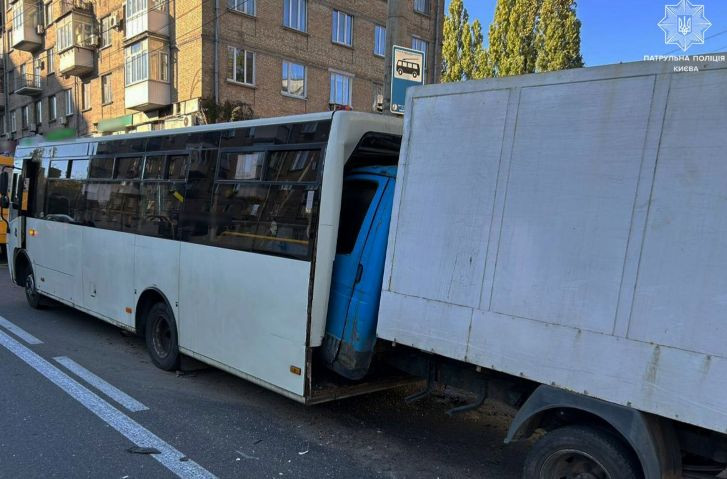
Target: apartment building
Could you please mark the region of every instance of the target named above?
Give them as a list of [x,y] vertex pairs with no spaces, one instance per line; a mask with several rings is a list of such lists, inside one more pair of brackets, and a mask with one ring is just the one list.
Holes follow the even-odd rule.
[[[380,110],[386,69],[388,2],[380,0],[5,0],[2,37],[3,59],[0,129],[4,139],[16,139],[32,135],[74,131],[81,136],[178,127],[211,121],[213,106],[230,102],[248,115],[264,117],[348,108],[360,111]],[[427,82],[439,81],[444,0],[405,0],[396,17],[396,43],[426,52],[427,64],[425,71]]]

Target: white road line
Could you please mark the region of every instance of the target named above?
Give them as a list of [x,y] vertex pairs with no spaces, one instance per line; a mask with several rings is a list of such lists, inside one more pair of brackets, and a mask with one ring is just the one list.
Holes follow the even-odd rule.
[[0,315],[0,326],[6,329],[27,343],[32,345],[43,344],[43,342],[21,328],[12,323]]
[[161,452],[151,456],[180,478],[216,478],[213,474],[191,460],[182,461],[186,456],[123,413],[43,358],[8,335],[0,331],[0,344],[18,357],[68,394],[136,445],[135,446],[155,448]]
[[131,412],[137,412],[150,409],[138,401],[83,367],[68,357],[53,357],[54,360],[101,392],[115,401]]

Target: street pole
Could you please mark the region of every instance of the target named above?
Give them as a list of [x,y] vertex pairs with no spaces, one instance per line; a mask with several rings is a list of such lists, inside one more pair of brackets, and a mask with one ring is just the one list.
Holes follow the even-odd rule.
[[385,68],[385,78],[383,96],[384,96],[383,111],[386,114],[390,114],[391,94],[392,54],[394,45],[407,46],[406,40],[408,31],[406,17],[408,0],[388,0],[388,13],[386,37]]

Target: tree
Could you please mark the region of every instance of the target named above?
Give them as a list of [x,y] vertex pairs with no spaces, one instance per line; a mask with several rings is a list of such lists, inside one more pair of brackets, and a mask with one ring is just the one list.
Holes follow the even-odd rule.
[[250,105],[244,102],[240,101],[231,102],[228,100],[221,104],[216,103],[211,99],[202,99],[200,110],[202,114],[204,124],[208,124],[232,121],[238,121],[252,119],[255,117],[254,112]]
[[489,48],[487,56],[487,77],[494,77],[500,76],[503,66],[506,61],[508,53],[508,33],[510,29],[510,19],[515,0],[498,0],[495,11],[494,19],[489,28]]
[[576,14],[576,0],[544,0],[540,12],[540,18],[536,38],[537,57],[536,62],[536,71],[543,72],[583,67],[584,63],[580,51],[580,31],[581,23]]
[[452,82],[473,79],[483,78],[486,53],[483,44],[482,28],[478,19],[471,25],[469,21],[469,15],[463,4],[462,0],[452,0],[449,8],[449,12],[444,22],[444,34],[442,50],[443,62],[442,82]]
[[535,72],[535,64],[537,56],[537,51],[535,47],[535,38],[540,0],[514,0],[510,12],[506,36],[507,42],[505,50],[506,54],[499,66],[499,76],[517,75]]

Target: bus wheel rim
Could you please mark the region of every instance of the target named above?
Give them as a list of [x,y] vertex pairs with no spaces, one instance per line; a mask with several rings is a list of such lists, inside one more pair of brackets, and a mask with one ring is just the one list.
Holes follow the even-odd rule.
[[554,453],[546,459],[541,470],[540,479],[612,479],[606,468],[593,457],[585,452],[573,449],[564,449]]
[[26,293],[30,299],[35,299],[36,295],[36,291],[35,287],[34,278],[33,274],[29,274],[26,279]]
[[154,324],[153,345],[156,354],[161,358],[165,358],[169,355],[171,344],[171,330],[166,318],[163,316],[158,316]]

